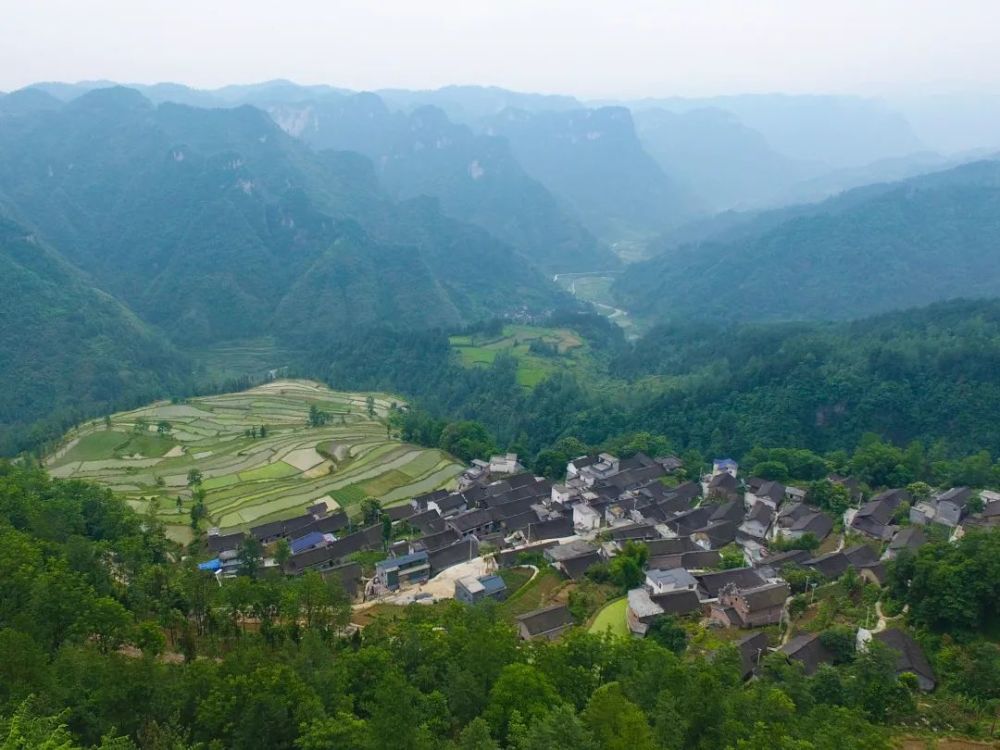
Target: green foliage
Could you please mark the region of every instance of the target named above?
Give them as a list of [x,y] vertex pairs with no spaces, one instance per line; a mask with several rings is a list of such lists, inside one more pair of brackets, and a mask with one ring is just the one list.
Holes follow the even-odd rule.
[[669,615],[657,617],[649,626],[646,636],[655,642],[674,653],[679,654],[683,653],[687,646],[688,639],[686,630],[681,626],[676,617]]
[[466,462],[470,461],[475,458],[488,459],[490,455],[496,452],[496,447],[483,425],[472,421],[462,421],[449,424],[441,431],[438,447]]

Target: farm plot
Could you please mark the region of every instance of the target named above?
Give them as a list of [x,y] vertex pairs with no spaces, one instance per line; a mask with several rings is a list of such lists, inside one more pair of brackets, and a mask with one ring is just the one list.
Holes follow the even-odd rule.
[[[203,493],[209,523],[228,531],[297,514],[319,499],[332,498],[350,513],[367,496],[375,496],[390,504],[452,483],[463,467],[452,457],[440,451],[403,443],[388,436],[384,420],[397,401],[383,394],[333,392],[319,383],[281,379],[244,392],[191,399],[185,404],[158,403],[86,424],[68,436],[63,448],[54,452],[45,463],[53,476],[90,479],[106,485],[138,509],[154,509],[179,539],[188,520],[196,491]],[[326,414],[326,424],[315,427],[308,425],[311,406]],[[201,476],[201,484],[189,485],[189,476],[194,471]],[[373,399],[373,416],[369,416],[369,394]]]
[[482,334],[450,336],[450,343],[464,367],[489,367],[501,353],[514,357],[517,362],[517,379],[519,384],[526,388],[532,388],[557,370],[578,368],[585,357],[587,348],[584,341],[571,330],[517,325],[506,325],[500,334],[493,336]]

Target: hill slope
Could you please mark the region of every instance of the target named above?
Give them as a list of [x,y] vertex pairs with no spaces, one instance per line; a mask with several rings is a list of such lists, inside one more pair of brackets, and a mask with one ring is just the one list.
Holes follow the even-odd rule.
[[[34,228],[100,284],[184,345],[277,332],[290,306],[299,308],[297,319],[313,321],[312,329],[297,334],[335,331],[338,325],[388,322],[406,327],[451,324],[548,303],[553,288],[510,248],[482,231],[443,217],[433,206],[398,205],[383,193],[369,161],[356,153],[315,152],[280,130],[262,111],[249,107],[208,110],[167,103],[156,107],[134,90],[115,88],[90,91],[58,109],[0,120],[0,198],[21,222]],[[329,305],[313,307],[341,283],[331,278],[336,266],[321,263],[336,247],[335,258],[352,260],[337,272],[362,275],[345,281],[356,289],[348,317],[328,319]],[[398,296],[421,301],[408,307],[406,317],[386,321],[382,301]],[[304,283],[302,276],[319,271],[332,282],[325,288],[310,280],[313,295],[288,295]],[[487,285],[494,293],[487,303],[477,293]]]
[[958,297],[983,297],[1000,295],[1000,162],[985,161],[897,183],[860,188],[815,205],[768,212],[743,223],[727,227],[717,238],[667,251],[646,262],[631,267],[617,280],[613,291],[626,306],[654,316],[744,319],[828,319],[851,318]]
[[116,300],[92,287],[88,281],[38,240],[34,234],[0,217],[0,384],[0,453],[8,455],[57,434],[84,417],[105,413],[114,405],[133,404],[177,392],[187,381],[187,362]]
[[423,106],[408,114],[390,111],[379,97],[371,93],[351,96],[332,95],[312,100],[271,104],[266,109],[285,131],[301,138],[314,147],[356,151],[370,157],[383,184],[396,198],[405,199],[426,195],[439,199],[443,210],[452,217],[478,225],[514,247],[540,267],[553,272],[582,268],[606,268],[615,265],[615,257],[579,224],[539,182],[529,177],[513,157],[504,139],[474,133],[469,127],[451,122],[439,108]]

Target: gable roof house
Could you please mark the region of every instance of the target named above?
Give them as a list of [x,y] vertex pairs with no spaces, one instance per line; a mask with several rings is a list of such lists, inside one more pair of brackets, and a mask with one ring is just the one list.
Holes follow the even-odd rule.
[[936,685],[936,678],[932,668],[919,644],[910,636],[902,630],[891,628],[874,634],[872,637],[893,651],[897,654],[896,670],[897,674],[912,673],[917,679],[918,687],[924,691],[932,691]]
[[651,569],[647,571],[645,581],[646,586],[652,594],[661,594],[673,591],[686,590],[696,591],[698,581],[687,571],[681,568],[666,570]]
[[910,494],[903,490],[889,490],[878,495],[858,509],[851,522],[851,527],[855,530],[877,540],[888,541],[899,526],[892,523],[893,516],[902,503],[908,500]]
[[794,539],[798,539],[807,534],[813,534],[820,542],[827,537],[833,528],[833,521],[827,514],[817,511],[813,511],[801,515],[789,525],[781,530],[782,536]]
[[468,536],[483,533],[488,533],[494,529],[495,524],[493,510],[482,508],[461,513],[445,520],[446,528],[450,528],[461,536]]
[[376,563],[374,580],[379,585],[391,591],[397,590],[400,586],[411,583],[427,581],[430,575],[429,557],[427,551],[420,551],[394,558],[390,558]]
[[776,624],[780,622],[783,616],[785,601],[791,594],[789,585],[782,581],[744,589],[731,582],[726,584],[719,592],[718,601],[711,605],[710,619],[726,627],[736,627],[745,628]]
[[[705,550],[695,545],[696,549],[694,551],[654,556],[650,556],[647,562],[648,569],[665,569],[682,568],[689,571],[704,571],[718,567],[721,561],[721,554],[716,550]],[[684,540],[689,541],[685,536]]]
[[768,641],[767,636],[764,632],[756,631],[740,639],[736,644],[741,659],[741,677],[745,681],[755,674],[768,650]]
[[731,474],[724,472],[713,476],[705,485],[703,493],[705,497],[718,497],[730,500],[738,499],[741,495],[739,491],[739,481]]
[[957,527],[967,513],[967,505],[973,494],[969,487],[959,487],[950,489],[936,497],[936,509],[935,522],[951,527]]
[[757,570],[746,567],[696,575],[699,584],[698,588],[699,598],[704,602],[709,602],[718,598],[722,589],[728,584],[733,584],[737,587],[749,589],[761,586],[767,583]]
[[516,618],[520,637],[524,640],[531,640],[543,638],[549,640],[554,640],[573,624],[573,620],[567,605],[552,605],[523,614]]
[[811,568],[830,579],[839,578],[850,566],[859,571],[879,563],[878,556],[868,545],[858,545],[851,548],[826,554],[803,562],[803,566]]
[[744,495],[744,501],[747,508],[751,508],[755,504],[762,503],[774,510],[778,509],[786,499],[786,486],[779,482],[752,478],[747,483],[747,489]]
[[779,648],[778,652],[784,654],[787,659],[796,661],[803,665],[804,672],[807,676],[815,673],[819,666],[825,663],[833,663],[834,657],[823,644],[818,633],[800,635],[793,638]]
[[698,545],[708,550],[715,550],[720,549],[735,541],[737,532],[737,522],[724,520],[710,522],[707,526],[692,533],[691,538]]
[[738,466],[737,462],[730,458],[718,458],[713,460],[713,476],[716,476],[722,473],[728,473],[734,478],[736,478],[738,473]]
[[574,540],[565,544],[550,546],[543,553],[544,557],[555,567],[573,580],[579,580],[589,567],[602,561],[600,549],[592,543],[582,540]]
[[927,542],[927,536],[920,526],[908,526],[896,532],[889,543],[885,552],[883,558],[888,560],[895,559],[905,548],[914,551]]
[[743,521],[738,528],[737,538],[746,537],[753,540],[762,541],[766,539],[775,517],[775,512],[767,503],[758,502],[753,504]]
[[658,618],[665,615],[681,616],[699,611],[703,609],[696,591],[684,589],[666,592],[661,594],[652,594],[645,586],[628,591],[626,617],[630,631],[635,635],[644,636],[648,630],[649,625]]

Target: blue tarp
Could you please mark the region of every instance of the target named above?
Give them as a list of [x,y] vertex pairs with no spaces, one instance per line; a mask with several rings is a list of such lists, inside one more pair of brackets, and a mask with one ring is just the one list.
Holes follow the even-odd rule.
[[222,565],[220,560],[217,558],[215,559],[201,563],[198,566],[200,570],[212,571],[216,571],[221,569]]

